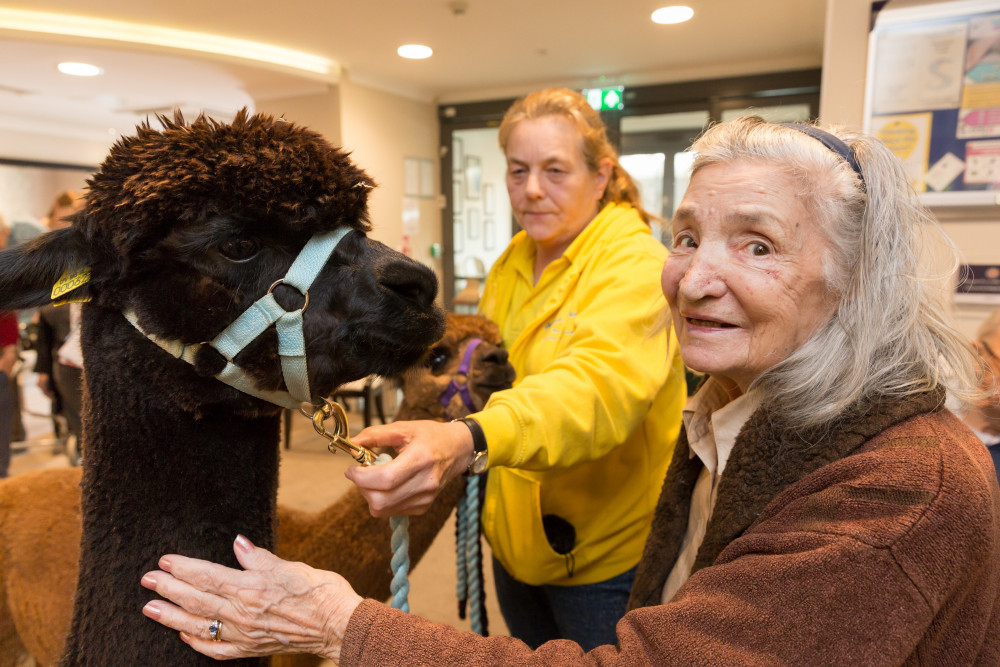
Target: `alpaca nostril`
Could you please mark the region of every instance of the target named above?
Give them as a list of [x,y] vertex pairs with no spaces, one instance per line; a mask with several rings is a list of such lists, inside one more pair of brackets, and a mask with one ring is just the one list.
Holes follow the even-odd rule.
[[508,360],[508,353],[506,349],[502,348],[497,348],[483,357],[484,362],[500,365],[506,364]]
[[437,294],[437,279],[431,270],[424,266],[411,260],[391,262],[380,271],[379,281],[380,285],[405,299],[425,308],[432,304]]

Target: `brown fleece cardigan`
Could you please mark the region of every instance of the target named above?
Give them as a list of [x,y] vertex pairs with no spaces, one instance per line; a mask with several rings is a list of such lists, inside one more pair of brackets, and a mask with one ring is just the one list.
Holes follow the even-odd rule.
[[512,637],[483,638],[398,612],[371,600],[364,601],[351,618],[344,644],[341,665],[638,665],[643,664],[782,665],[860,664],[869,665],[1000,665],[1000,493],[987,449],[951,413],[940,407],[942,394],[933,392],[901,400],[880,400],[850,413],[823,430],[797,434],[777,428],[765,407],[757,411],[741,430],[719,486],[716,505],[690,579],[667,605],[659,605],[662,588],[685,533],[691,492],[702,464],[690,455],[684,435],[676,448],[633,589],[629,613],[617,624],[619,643],[584,654],[576,644],[562,640],[549,642],[534,652]]

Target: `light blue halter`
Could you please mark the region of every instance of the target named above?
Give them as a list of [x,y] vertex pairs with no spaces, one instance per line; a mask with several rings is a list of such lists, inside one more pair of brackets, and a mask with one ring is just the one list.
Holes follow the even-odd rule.
[[[347,226],[333,231],[314,235],[302,249],[283,278],[274,282],[266,294],[255,302],[213,340],[205,343],[186,345],[179,341],[163,339],[143,331],[133,310],[128,310],[123,314],[141,333],[175,357],[193,365],[201,345],[207,345],[218,351],[227,361],[225,368],[214,377],[242,392],[287,408],[299,409],[302,403],[313,402],[309,384],[303,326],[303,314],[309,303],[308,290],[339,243],[352,229]],[[279,337],[278,350],[287,391],[268,391],[257,389],[246,373],[232,361],[242,350],[273,324]],[[304,297],[302,308],[288,312],[274,299],[273,290],[280,284],[286,284],[298,290]]]
[[[193,365],[198,351],[203,344],[217,350],[228,361],[226,366],[215,378],[245,393],[284,407],[301,410],[303,402],[313,403],[308,380],[307,362],[303,330],[303,314],[309,303],[308,290],[339,243],[352,230],[345,226],[332,232],[314,235],[302,249],[283,278],[273,282],[266,294],[255,302],[214,339],[205,343],[186,345],[176,340],[163,339],[145,332],[139,325],[134,310],[124,311],[125,317],[145,336],[175,357]],[[272,324],[276,327],[279,339],[279,353],[287,392],[260,391],[233,360],[241,351]],[[390,517],[393,579],[390,585],[393,608],[409,611],[408,598],[409,586],[408,577],[409,562],[408,517]],[[342,407],[336,405],[343,423],[336,424],[335,433],[327,433],[321,424],[329,416],[320,404],[313,416],[314,426],[318,432],[364,465],[389,462],[390,457],[385,453],[376,461],[373,453],[350,442],[346,419]],[[285,311],[274,298],[273,291],[280,283],[292,286],[302,293],[304,302],[301,308],[293,311]],[[325,405],[331,408],[336,404],[324,400]]]

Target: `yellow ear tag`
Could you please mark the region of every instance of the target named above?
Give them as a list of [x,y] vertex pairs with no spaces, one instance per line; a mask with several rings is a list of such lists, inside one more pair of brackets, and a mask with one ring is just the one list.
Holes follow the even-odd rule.
[[90,281],[91,273],[90,267],[81,267],[83,268],[69,269],[65,270],[61,276],[53,286],[50,298],[58,305],[75,302],[86,302],[91,300],[89,296],[72,297],[55,302],[57,299],[69,293],[86,284]]

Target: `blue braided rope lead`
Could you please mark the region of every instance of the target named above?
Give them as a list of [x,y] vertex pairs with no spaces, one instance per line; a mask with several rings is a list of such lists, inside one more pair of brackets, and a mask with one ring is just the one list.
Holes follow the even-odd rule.
[[468,529],[466,516],[467,514],[464,496],[458,503],[456,509],[456,525],[455,529],[456,545],[456,592],[458,603],[458,615],[463,621],[466,617],[466,607],[468,598],[467,563],[464,546],[466,542],[466,534]]
[[[390,585],[390,589],[392,596],[391,607],[409,613],[408,595],[409,591],[408,573],[410,564],[409,556],[408,517],[390,517],[390,527],[392,531],[391,540],[392,557],[390,563],[393,575]],[[393,459],[388,453],[382,453],[375,460],[376,465],[385,464]]]
[[459,559],[465,561],[464,568],[467,582],[468,604],[471,630],[480,635],[484,634],[482,611],[482,589],[479,577],[480,544],[479,537],[479,490],[480,478],[476,476],[471,476],[467,479],[465,492],[463,519],[464,527],[461,532],[464,538],[464,545],[459,543],[459,550],[464,552]]
[[408,527],[409,517],[390,517],[390,526],[392,530],[391,544],[392,552],[391,564],[393,575],[390,586],[392,597],[391,607],[405,612],[409,612],[408,596],[409,590],[408,574],[410,563],[408,552],[409,548]]

